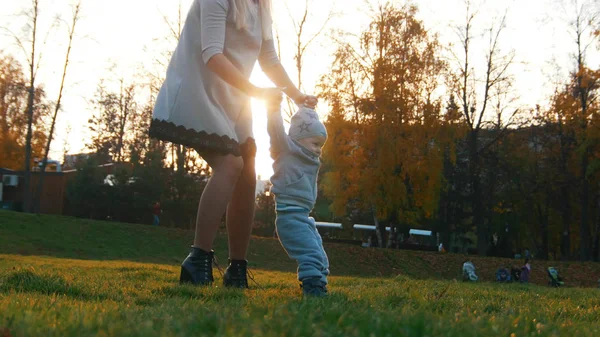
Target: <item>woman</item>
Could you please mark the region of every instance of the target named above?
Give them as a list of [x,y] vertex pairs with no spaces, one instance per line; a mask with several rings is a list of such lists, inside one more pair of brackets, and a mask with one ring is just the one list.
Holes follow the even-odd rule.
[[213,244],[222,215],[226,212],[226,221],[229,243],[229,263],[224,276],[224,286],[248,288],[246,255],[254,216],[255,188],[256,183],[255,168],[256,147],[252,132],[251,97],[267,100],[280,99],[282,90],[278,88],[258,88],[248,81],[257,59],[265,74],[290,97],[297,103],[314,107],[317,103],[316,97],[305,95],[297,89],[279,62],[274,46],[272,32],[271,0],[195,0],[188,13],[179,42],[168,67],[166,79],[161,88],[156,101],[149,133],[152,137],[194,148],[212,168],[212,175],[200,199],[194,241],[189,254],[182,264],[180,282],[204,285],[212,283]]

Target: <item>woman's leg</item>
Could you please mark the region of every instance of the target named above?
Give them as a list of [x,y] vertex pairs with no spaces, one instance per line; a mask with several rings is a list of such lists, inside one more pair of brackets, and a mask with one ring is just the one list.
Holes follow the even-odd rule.
[[235,186],[231,200],[227,208],[226,224],[228,232],[229,252],[229,258],[232,260],[245,260],[247,252],[254,219],[255,203],[256,176],[255,169],[255,153],[251,151],[249,154],[243,156],[244,164],[242,172]]
[[231,155],[205,155],[204,158],[212,169],[212,175],[207,184],[202,194],[199,204],[197,216],[194,243],[194,247],[200,248],[206,252],[210,252],[212,248],[220,222],[239,180],[244,165],[243,158]]

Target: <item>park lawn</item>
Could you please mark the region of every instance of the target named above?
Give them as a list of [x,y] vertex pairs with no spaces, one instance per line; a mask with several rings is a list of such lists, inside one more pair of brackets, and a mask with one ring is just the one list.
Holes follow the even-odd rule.
[[[207,288],[177,285],[179,264],[191,239],[189,232],[146,226],[100,222],[63,217],[39,216],[0,211],[0,336],[340,336],[513,336],[600,336],[600,290],[591,288],[570,288],[556,289],[535,285],[481,283],[471,284],[444,278],[444,272],[435,273],[425,257],[420,259],[416,255],[327,244],[333,272],[330,282],[330,297],[325,299],[303,299],[295,277],[293,261],[289,261],[276,240],[253,238],[251,264],[258,284],[245,291],[224,289],[217,271],[215,286]],[[217,249],[225,250],[225,237],[217,240]]]

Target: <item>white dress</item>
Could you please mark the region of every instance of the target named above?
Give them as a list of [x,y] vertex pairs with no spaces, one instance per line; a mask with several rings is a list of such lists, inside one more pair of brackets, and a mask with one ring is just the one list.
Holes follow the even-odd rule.
[[248,29],[237,29],[233,20],[233,0],[195,0],[188,13],[179,42],[170,61],[165,80],[156,99],[149,133],[151,137],[191,147],[200,153],[214,153],[239,155],[253,155],[256,150],[252,130],[252,116],[249,97],[241,91],[229,85],[216,74],[207,68],[206,64],[211,57],[222,52],[240,71],[243,75],[249,78],[257,59],[261,68],[265,69],[279,63],[272,39],[263,41],[259,5],[251,0],[253,11],[248,19]]

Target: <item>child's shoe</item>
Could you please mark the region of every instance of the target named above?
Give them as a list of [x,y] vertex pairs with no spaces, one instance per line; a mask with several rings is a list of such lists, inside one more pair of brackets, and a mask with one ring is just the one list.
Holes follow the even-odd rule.
[[303,280],[301,286],[303,290],[303,295],[307,297],[324,297],[328,296],[327,293],[327,288],[325,283],[321,281],[320,277],[315,277],[309,278]]

